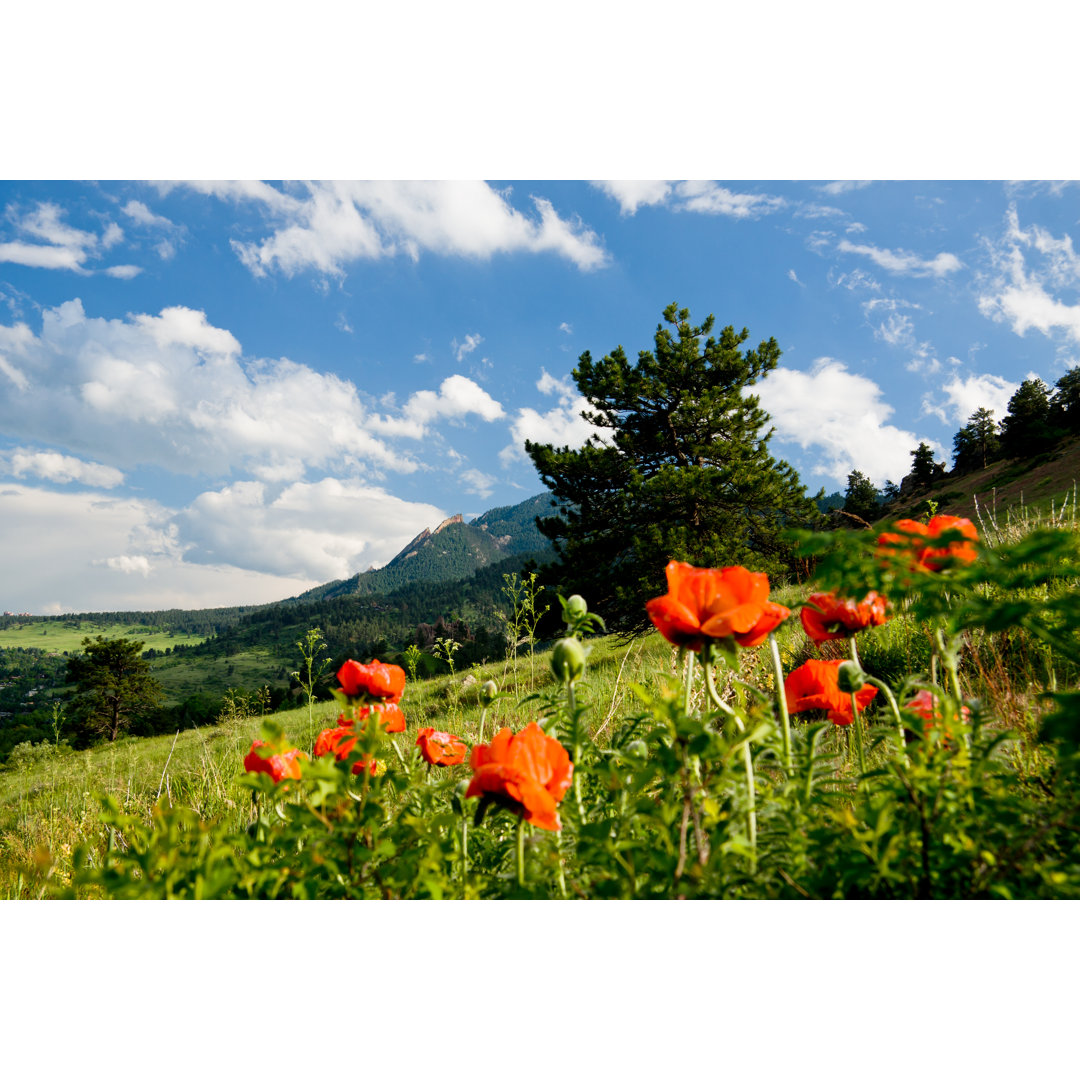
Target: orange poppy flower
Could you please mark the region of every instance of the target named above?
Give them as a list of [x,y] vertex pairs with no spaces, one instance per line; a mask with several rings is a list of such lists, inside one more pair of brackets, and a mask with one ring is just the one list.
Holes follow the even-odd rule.
[[[950,515],[939,515],[932,518],[926,525],[910,519],[896,521],[895,526],[903,534],[883,533],[878,537],[878,546],[886,552],[895,555],[909,554],[911,562],[918,567],[936,572],[946,567],[951,559],[968,564],[977,558],[977,549],[969,542],[978,540],[978,532],[971,520]],[[928,542],[949,530],[959,531],[968,540],[955,540],[942,547],[930,548]]]
[[[849,725],[853,720],[851,695],[840,690],[838,684],[838,671],[843,660],[824,661],[809,660],[789,674],[785,682],[785,697],[789,713],[820,709],[827,711],[828,719],[840,726]],[[861,712],[878,692],[878,688],[868,685],[855,693],[856,706]]]
[[399,703],[404,691],[406,678],[404,670],[396,665],[390,665],[374,660],[367,664],[361,664],[353,660],[347,660],[338,672],[337,677],[345,694],[351,698],[366,695],[393,704]]
[[[345,761],[356,746],[357,738],[351,725],[344,725],[336,728],[326,729],[320,732],[315,742],[314,753],[317,758],[332,753],[337,761]],[[352,774],[358,774],[366,767],[373,776],[376,771],[376,763],[373,758],[364,757],[352,765]]]
[[[977,550],[968,541],[954,540],[944,547],[932,548],[928,547],[922,552],[921,564],[931,571],[941,570],[951,560],[969,564],[977,558]],[[948,515],[940,515],[932,518],[927,525],[927,539],[936,539],[944,532],[951,530],[958,531],[969,540],[978,540],[977,529],[969,519]]]
[[863,600],[859,602],[840,598],[831,593],[815,593],[808,596],[808,605],[801,608],[800,617],[805,633],[816,643],[847,637],[869,627],[883,625],[887,620],[886,599],[875,592],[869,592]]
[[573,766],[567,752],[557,740],[548,737],[535,721],[516,734],[504,726],[489,743],[473,747],[470,762],[473,774],[465,797],[488,796],[501,805],[524,816],[525,820],[545,830],[558,831],[562,827],[556,807],[571,784]]
[[733,635],[735,641],[741,646],[747,648],[757,647],[767,639],[769,633],[790,616],[790,609],[778,603],[771,601],[767,601],[764,607],[763,613],[753,628],[745,633],[737,633]]
[[[927,689],[922,689],[902,707],[914,713],[922,719],[924,731],[929,731],[941,718],[941,704],[939,698],[931,691]],[[966,723],[972,713],[968,707],[961,705],[960,718]],[[948,744],[948,738],[944,742]]]
[[432,727],[426,727],[419,730],[416,745],[420,747],[421,755],[428,765],[451,766],[463,763],[468,749],[465,743],[454,735],[436,730]]
[[752,572],[741,566],[713,569],[698,568],[673,560],[665,567],[669,593],[646,602],[646,609],[653,624],[669,643],[698,651],[708,639],[749,634],[763,617],[768,600],[769,584],[766,574]]
[[287,749],[264,757],[258,752],[260,748],[269,747],[269,743],[255,739],[243,763],[246,771],[254,773],[262,772],[270,775],[276,784],[288,779],[300,780],[300,759],[307,760],[307,755],[297,748]]

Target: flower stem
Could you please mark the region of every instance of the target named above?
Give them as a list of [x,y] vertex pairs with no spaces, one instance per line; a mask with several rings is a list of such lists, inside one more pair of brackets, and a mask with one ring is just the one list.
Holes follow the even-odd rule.
[[463,812],[462,817],[461,851],[462,900],[467,898],[467,868],[468,864],[467,857],[468,815]]
[[694,664],[694,653],[680,646],[680,662],[684,663],[684,689],[683,712],[689,714]]
[[784,767],[789,775],[792,769],[790,726],[789,714],[786,701],[782,664],[778,645],[774,634],[770,632],[769,637],[770,648],[776,685],[778,705],[780,715],[783,745]]
[[866,766],[862,727],[862,720],[858,713],[856,696],[853,691],[850,695],[853,716],[852,723],[855,730],[855,741],[860,773],[859,787],[863,784],[862,776],[866,774]]
[[[750,848],[750,873],[755,875],[757,863],[756,842],[756,792],[753,761],[748,738],[743,744],[743,757],[747,781],[748,799],[747,825]],[[733,718],[740,733],[745,733],[745,725],[740,714],[721,700],[715,686],[711,663],[704,660],[702,662],[708,696],[715,704]]]
[[575,801],[579,822],[584,824],[585,816],[581,795],[580,778],[581,740],[576,705],[576,695],[572,679],[567,685],[567,700],[571,718],[573,749],[573,776],[572,781]]
[[905,730],[897,702],[888,685],[878,678],[867,675],[866,682],[880,689],[884,693],[896,723],[900,749],[904,754],[905,740]]
[[525,823],[524,814],[521,814],[518,819],[516,838],[516,867],[517,883],[519,887],[524,888],[526,880],[525,875]]
[[487,707],[483,707],[481,713],[480,721],[479,725],[478,744],[482,744],[484,741],[484,730],[487,711]]

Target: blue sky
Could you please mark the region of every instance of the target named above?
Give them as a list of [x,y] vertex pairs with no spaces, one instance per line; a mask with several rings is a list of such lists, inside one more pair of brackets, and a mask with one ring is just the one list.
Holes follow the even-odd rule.
[[453,513],[475,514],[529,497],[543,488],[520,446],[526,437],[577,445],[588,433],[570,375],[579,353],[646,349],[667,302],[749,329],[752,342],[774,335],[783,350],[780,368],[757,388],[775,427],[772,451],[795,464],[811,491],[841,489],[851,468],[899,482],[920,439],[947,458],[953,434],[980,405],[1003,415],[1010,392],[1032,372],[1051,383],[1077,361],[1080,324],[1077,188],[1051,183],[777,181],[539,182],[499,181],[300,183],[0,182],[0,506],[0,608],[39,612],[252,603],[282,598],[384,562],[417,532]]

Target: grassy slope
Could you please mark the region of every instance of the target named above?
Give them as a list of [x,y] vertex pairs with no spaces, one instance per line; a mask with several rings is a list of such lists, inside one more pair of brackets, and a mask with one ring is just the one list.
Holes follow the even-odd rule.
[[1052,457],[1021,461],[1000,461],[964,476],[949,474],[929,491],[899,501],[890,511],[890,517],[902,517],[914,511],[928,498],[938,502],[938,512],[965,517],[977,522],[980,514],[985,519],[994,514],[1000,523],[1026,510],[1048,515],[1052,508],[1059,516],[1068,497],[1067,512],[1071,521],[1075,511],[1074,494],[1080,481],[1080,438],[1064,441]]
[[[235,827],[244,827],[254,819],[249,795],[238,783],[243,771],[242,760],[260,727],[258,715],[182,732],[175,736],[123,740],[86,751],[49,757],[27,768],[0,768],[0,898],[28,895],[20,884],[19,868],[31,864],[39,847],[49,848],[57,862],[57,874],[69,873],[73,846],[87,841],[97,850],[107,841],[97,820],[99,794],[113,795],[128,812],[149,816],[160,787],[162,797],[191,807],[202,815],[229,820]],[[469,671],[408,685],[402,705],[409,723],[406,733],[395,737],[407,752],[414,744],[419,727],[434,726],[462,736],[471,745],[478,741],[480,716],[477,687],[491,677],[512,697],[496,703],[486,721],[485,742],[499,726],[521,727],[543,714],[541,701],[521,702],[532,693],[547,694],[557,690],[549,673],[547,652],[537,652],[531,664],[527,654],[518,658],[515,671],[504,663],[492,663]],[[637,711],[630,683],[656,686],[661,670],[673,670],[673,651],[656,634],[626,646],[609,637],[595,640],[586,684],[579,690],[578,700],[594,704],[588,720],[599,742],[606,743],[614,726]],[[295,744],[309,751],[317,731],[335,722],[336,703],[319,703],[310,724],[307,707],[273,714]],[[467,764],[456,768],[462,779],[470,775]]]
[[206,636],[164,631],[139,624],[100,625],[91,621],[81,621],[76,628],[55,620],[28,617],[16,626],[0,630],[0,648],[32,648],[54,653],[81,651],[83,638],[101,635],[109,640],[119,637],[130,636],[143,641],[146,648],[152,648],[160,651],[180,645],[195,645],[204,641]]

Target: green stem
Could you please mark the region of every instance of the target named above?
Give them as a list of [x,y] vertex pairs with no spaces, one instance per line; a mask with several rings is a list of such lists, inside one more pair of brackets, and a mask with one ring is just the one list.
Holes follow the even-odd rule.
[[468,815],[463,812],[462,819],[462,834],[461,838],[462,842],[461,866],[462,886],[462,899],[467,899],[467,868],[468,864],[467,857]]
[[940,653],[942,661],[948,673],[952,692],[957,702],[958,709],[962,704],[962,696],[959,684],[955,648],[946,646],[943,634],[940,628],[935,631],[935,642]]
[[525,875],[525,820],[523,814],[518,817],[516,840],[516,869],[517,883],[519,887],[524,888],[526,880]]
[[862,721],[857,710],[856,696],[853,691],[850,695],[853,716],[852,725],[855,730],[855,741],[860,773],[859,786],[863,784],[862,777],[867,772],[865,758],[862,728]]
[[679,652],[679,662],[684,664],[684,689],[683,712],[689,714],[695,654],[684,647],[680,645]]
[[[748,738],[743,744],[743,757],[747,781],[748,799],[748,812],[747,816],[748,836],[751,850],[750,859],[750,872],[755,875],[757,863],[756,842],[756,790],[752,755]],[[702,660],[708,697],[720,708],[733,718],[740,733],[745,733],[745,726],[741,715],[721,700],[715,686],[711,663]]]
[[571,717],[573,746],[573,776],[572,781],[578,818],[580,823],[584,823],[585,817],[581,794],[580,777],[581,742],[578,717],[576,707],[576,697],[573,680],[567,683],[567,699]]
[[487,709],[486,707],[482,708],[479,727],[478,744],[482,744],[484,741],[484,732]]
[[880,689],[884,693],[889,706],[895,719],[901,752],[904,753],[905,741],[905,729],[896,699],[887,684],[878,678],[867,675],[866,682]]
[[770,649],[773,665],[779,711],[781,719],[784,763],[785,770],[790,774],[792,769],[790,726],[789,713],[787,708],[782,665],[778,644],[774,634],[770,632],[769,637]]

